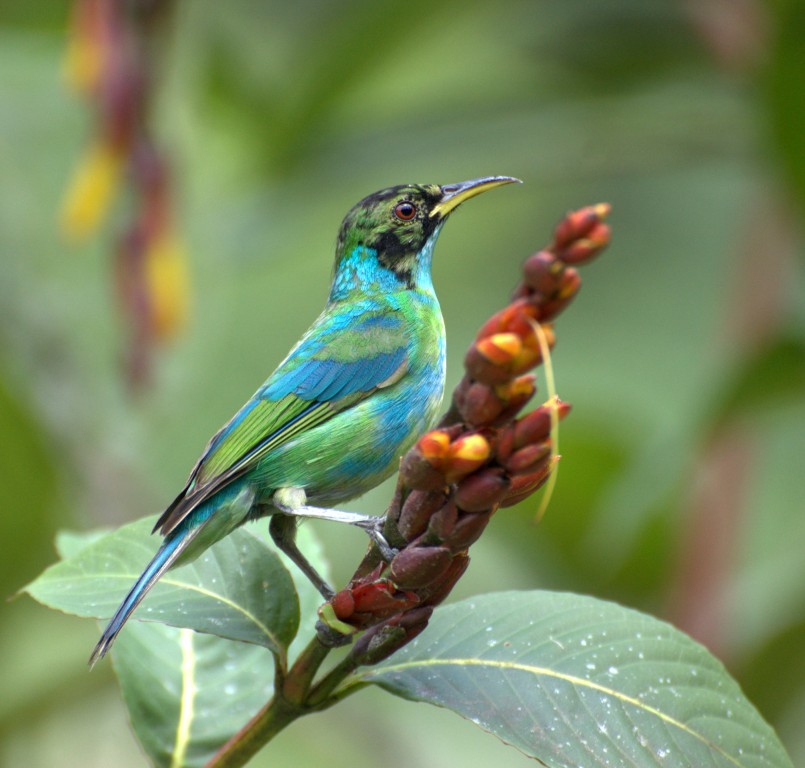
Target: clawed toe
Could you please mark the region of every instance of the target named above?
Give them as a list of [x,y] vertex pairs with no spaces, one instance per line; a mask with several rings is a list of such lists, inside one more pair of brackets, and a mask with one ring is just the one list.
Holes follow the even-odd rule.
[[364,530],[376,546],[385,561],[390,562],[400,550],[391,546],[385,538],[381,530],[386,519],[382,517],[367,517],[356,525]]

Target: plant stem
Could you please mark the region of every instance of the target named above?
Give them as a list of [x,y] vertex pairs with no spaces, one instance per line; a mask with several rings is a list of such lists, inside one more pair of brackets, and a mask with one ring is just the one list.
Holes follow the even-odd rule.
[[332,669],[312,688],[307,698],[308,705],[317,709],[322,709],[334,703],[341,697],[333,698],[331,694],[341,683],[350,674],[356,669],[357,665],[353,658],[348,657]]
[[213,756],[205,768],[237,768],[243,766],[275,736],[295,719],[324,707],[326,703],[311,707],[307,701],[313,680],[318,670],[331,649],[314,637],[302,652],[289,672],[285,675],[278,663],[275,678],[275,693],[271,700]]
[[289,724],[304,713],[296,707],[291,706],[280,695],[275,695],[257,714],[220,749],[206,765],[206,768],[238,768],[245,765],[260,749]]
[[286,700],[298,706],[306,706],[308,696],[314,677],[327,655],[333,648],[321,643],[317,636],[314,636],[299,656],[282,683],[278,691]]

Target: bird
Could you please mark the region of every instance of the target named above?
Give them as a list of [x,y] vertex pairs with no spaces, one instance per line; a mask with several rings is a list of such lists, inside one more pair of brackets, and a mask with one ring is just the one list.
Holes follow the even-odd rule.
[[328,600],[334,593],[295,544],[297,519],[316,518],[352,524],[364,529],[388,560],[394,553],[380,533],[380,518],[332,508],[363,494],[394,473],[402,454],[434,424],[444,391],[446,348],[444,323],[431,276],[432,251],[446,219],[461,203],[485,191],[520,180],[506,176],[490,176],[452,184],[410,184],[388,187],[364,198],[346,214],[338,234],[332,283],[325,309],[255,394],[209,441],[181,491],[158,519],[152,532],[163,535],[163,543],[116,610],[89,658],[91,667],[107,653],[127,620],[160,577],[170,568],[190,562],[213,544],[246,522],[268,517],[272,540]]

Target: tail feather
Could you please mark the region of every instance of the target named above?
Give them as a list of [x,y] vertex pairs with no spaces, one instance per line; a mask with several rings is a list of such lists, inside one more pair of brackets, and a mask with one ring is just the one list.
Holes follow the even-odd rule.
[[133,612],[157,581],[174,563],[178,557],[198,532],[198,527],[188,532],[168,538],[163,544],[128,593],[109,622],[102,634],[90,657],[88,662],[91,667],[107,653],[122,628]]

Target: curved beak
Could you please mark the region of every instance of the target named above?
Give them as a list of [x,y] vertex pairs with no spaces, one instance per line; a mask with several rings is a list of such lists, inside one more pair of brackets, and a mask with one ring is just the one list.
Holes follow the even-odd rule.
[[464,201],[490,189],[510,183],[522,183],[519,179],[503,176],[492,176],[441,186],[442,198],[433,208],[430,213],[430,217],[436,216],[443,218]]

